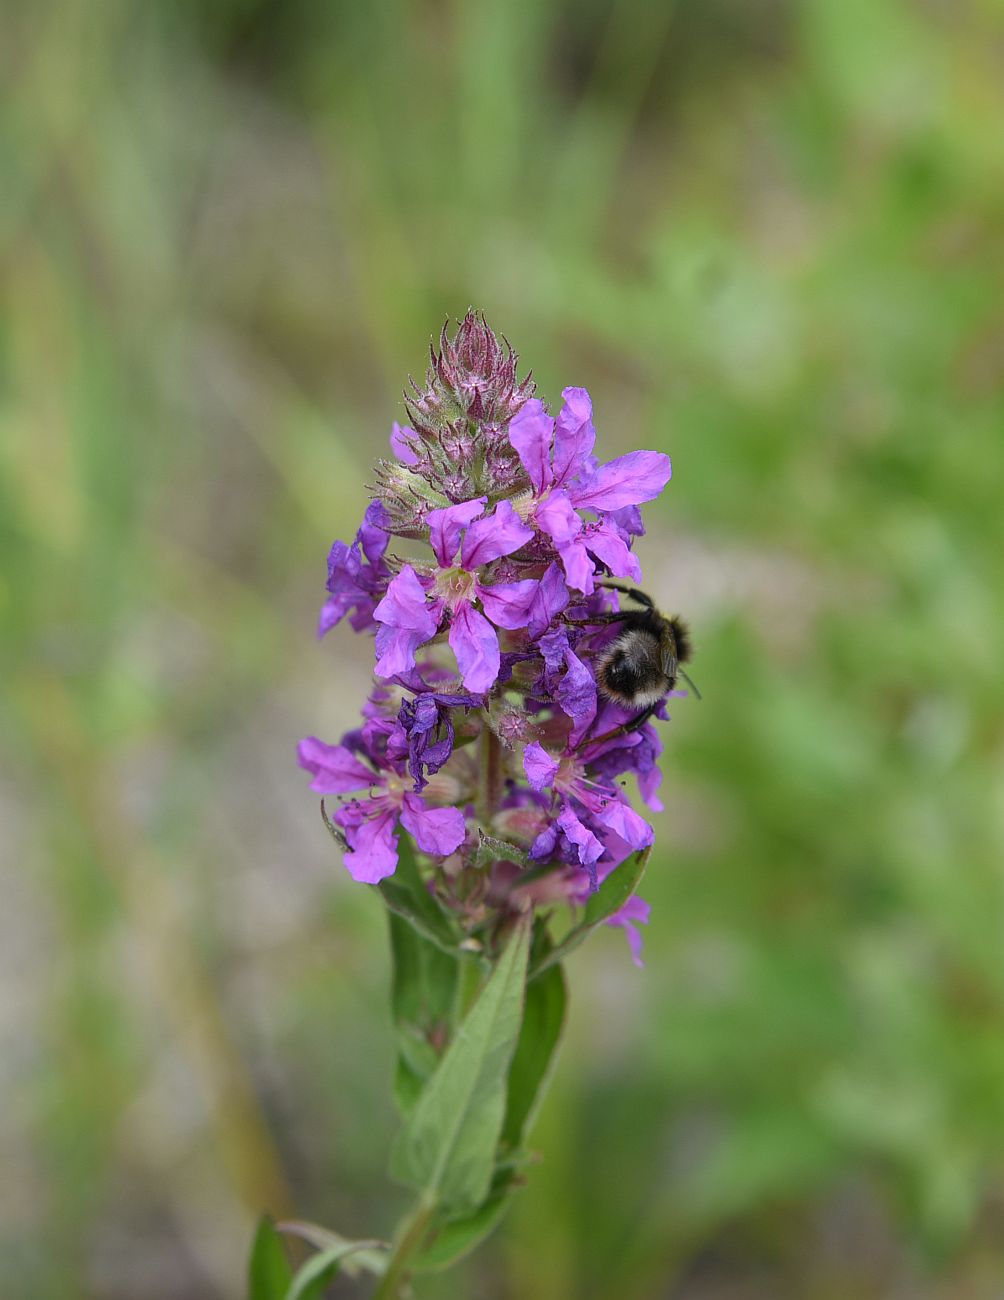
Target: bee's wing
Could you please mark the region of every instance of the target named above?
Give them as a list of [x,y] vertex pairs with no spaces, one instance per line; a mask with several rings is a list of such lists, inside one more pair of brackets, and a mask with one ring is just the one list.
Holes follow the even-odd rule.
[[667,624],[661,635],[659,643],[659,655],[661,672],[669,679],[675,679],[678,668],[678,663],[676,645],[671,627]]

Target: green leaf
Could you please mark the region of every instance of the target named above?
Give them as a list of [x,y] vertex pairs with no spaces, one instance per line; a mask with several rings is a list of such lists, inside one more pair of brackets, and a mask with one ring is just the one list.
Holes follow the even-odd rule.
[[535,1113],[551,1070],[564,1025],[567,999],[567,988],[564,970],[560,964],[553,964],[542,972],[539,978],[528,984],[521,1031],[509,1073],[506,1115],[502,1132],[502,1142],[513,1151],[518,1148]]
[[514,1178],[512,1171],[497,1172],[491,1191],[486,1200],[473,1213],[446,1221],[440,1228],[431,1242],[417,1257],[413,1268],[420,1272],[433,1272],[447,1268],[472,1250],[493,1231],[498,1224],[509,1204],[509,1195],[513,1188]]
[[506,1112],[506,1078],[520,1029],[530,930],[529,918],[521,919],[487,983],[458,1030],[448,1050],[414,1106],[391,1152],[391,1174],[400,1181],[419,1190],[440,1206],[456,1211],[473,1210],[485,1200],[490,1188],[497,1144]]
[[395,1066],[392,1089],[395,1102],[402,1116],[407,1116],[420,1096],[426,1081],[427,1075],[417,1073],[404,1058],[400,1051]]
[[498,860],[508,861],[526,868],[534,866],[526,850],[508,841],[486,834],[483,830],[479,830],[479,844],[474,863],[475,868],[483,868]]
[[440,1025],[449,1024],[455,1003],[458,978],[458,959],[446,954],[417,932],[394,912],[388,916],[393,962],[391,1002],[395,1025],[416,1027],[424,1033],[434,1032]]
[[384,880],[377,886],[388,907],[410,925],[423,937],[448,954],[455,954],[461,937],[450,919],[431,895],[418,869],[411,841],[405,833],[399,837],[399,861],[394,875]]
[[426,1079],[433,1073],[451,1036],[458,977],[458,961],[441,950],[396,913],[388,911],[393,967],[391,996],[392,1012],[398,1036],[399,1059],[395,1082],[395,1095],[399,1106],[406,1114]]
[[324,1288],[336,1276],[341,1261],[354,1253],[379,1249],[382,1243],[376,1241],[346,1241],[342,1240],[328,1247],[306,1261],[297,1272],[284,1295],[284,1300],[321,1300]]
[[633,894],[643,875],[651,849],[645,849],[628,859],[608,875],[596,893],[591,895],[585,907],[582,921],[571,929],[564,939],[545,956],[534,962],[528,977],[529,982],[536,980],[546,971],[561,961],[584,941],[593,930],[621,908]]
[[263,1217],[259,1223],[252,1246],[248,1270],[249,1300],[284,1300],[293,1276],[288,1260],[282,1237],[270,1219]]
[[347,1251],[343,1257],[348,1259],[343,1272],[354,1275],[361,1270],[381,1275],[386,1267],[389,1243],[379,1241],[354,1241],[318,1224],[302,1220],[289,1220],[278,1223],[277,1227],[279,1232],[297,1237],[311,1245],[317,1252],[350,1246],[355,1248],[350,1257]]

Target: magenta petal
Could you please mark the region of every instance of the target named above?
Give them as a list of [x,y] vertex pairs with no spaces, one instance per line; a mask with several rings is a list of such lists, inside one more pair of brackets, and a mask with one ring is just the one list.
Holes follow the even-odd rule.
[[382,558],[389,542],[389,535],[386,531],[390,521],[386,508],[381,500],[374,500],[369,503],[357,536],[357,540],[371,564],[375,564]]
[[408,792],[403,798],[403,805],[400,817],[401,823],[412,836],[420,849],[424,852],[440,856],[446,856],[456,851],[463,842],[466,834],[466,824],[463,814],[459,809],[452,807],[429,809],[420,795]]
[[508,434],[510,443],[517,452],[537,494],[541,493],[551,482],[550,451],[554,422],[547,414],[539,399],[530,398],[509,425]]
[[587,716],[591,717],[595,715],[597,698],[595,680],[586,665],[569,649],[565,653],[566,672],[555,693],[557,699],[563,711],[569,716],[577,719]]
[[588,550],[598,557],[614,576],[630,578],[639,583],[642,576],[640,563],[637,557],[613,528],[603,524],[587,526],[583,541]]
[[636,506],[628,506],[607,514],[605,522],[616,529],[626,542],[631,537],[646,535],[642,520],[640,508]]
[[464,537],[461,550],[461,565],[468,570],[472,570],[515,551],[533,539],[534,531],[522,521],[509,501],[502,500],[492,515],[471,524]]
[[377,676],[386,680],[410,673],[416,666],[415,652],[428,639],[418,632],[390,626],[380,625],[377,630],[374,643],[376,659],[374,671]]
[[570,806],[566,804],[557,820],[558,826],[572,844],[576,846],[578,859],[581,864],[586,865],[596,862],[603,852],[603,846],[599,839],[581,822]]
[[419,580],[411,566],[406,566],[390,582],[386,594],[374,611],[374,619],[383,625],[377,632],[375,645],[377,657],[376,671],[379,676],[389,678],[413,668],[415,664],[414,654],[417,647],[434,636],[438,630],[443,608],[442,601],[429,601]]
[[581,482],[569,489],[571,498],[577,509],[610,511],[645,502],[657,497],[671,477],[671,463],[668,455],[650,451],[634,451],[626,454],[600,467]]
[[558,485],[564,484],[577,476],[584,468],[595,443],[595,432],[592,422],[592,402],[586,389],[569,387],[563,390],[564,403],[555,425],[553,461],[554,482]]
[[298,744],[298,757],[299,765],[315,776],[310,788],[321,794],[341,793],[366,788],[374,784],[377,780],[372,771],[359,762],[347,748],[341,745],[329,745],[314,737],[308,737]]
[[569,650],[569,643],[567,631],[560,625],[539,638],[538,648],[544,661],[546,669],[549,674],[554,674],[564,665],[565,657]]
[[395,627],[421,632],[426,639],[435,635],[439,624],[437,602],[429,603],[426,593],[413,568],[406,564],[389,584],[386,594],[374,611],[376,621]]
[[455,610],[449,636],[449,643],[454,652],[465,688],[479,695],[488,691],[497,679],[500,667],[500,655],[497,634],[488,620],[468,603],[463,603]]
[[390,437],[390,445],[398,460],[407,465],[412,466],[419,462],[419,457],[414,449],[414,444],[417,440],[417,436],[414,430],[408,426],[401,426],[396,420],[392,426]]
[[568,586],[587,595],[593,594],[595,584],[595,567],[584,544],[579,541],[574,541],[559,547],[559,553],[566,576]]
[[665,806],[657,793],[662,781],[662,773],[657,763],[653,762],[652,766],[646,771],[638,773],[638,785],[641,796],[648,808],[654,812],[664,811]]
[[635,894],[616,912],[606,919],[606,924],[623,928],[629,944],[634,964],[639,967],[643,967],[644,963],[641,956],[642,950],[642,936],[636,927],[639,923],[648,924],[650,917],[650,904]]
[[534,790],[540,792],[546,787],[551,785],[560,765],[558,761],[552,758],[538,742],[534,741],[527,745],[524,752],[524,771],[531,786]]
[[557,827],[554,823],[550,823],[536,836],[530,849],[529,856],[534,860],[538,861],[550,857],[556,846],[558,835]]
[[477,591],[485,613],[496,626],[511,629],[526,627],[540,584],[536,579],[525,579],[518,582],[491,586],[477,584]]
[[344,864],[356,882],[374,884],[395,873],[398,861],[395,811],[388,806],[374,816],[361,820],[355,826],[347,825],[340,815],[336,818],[344,827],[351,850],[344,855]]
[[487,501],[485,496],[473,500],[431,511],[425,518],[430,528],[430,543],[441,566],[447,568],[453,565],[460,542],[461,529],[481,514]]
[[531,638],[536,639],[544,633],[556,616],[565,610],[569,603],[570,595],[558,565],[552,562],[540,580],[530,612],[528,630]]
[[639,850],[652,844],[654,837],[653,828],[627,804],[612,799],[597,816],[604,826],[608,827],[634,849]]
[[348,609],[350,602],[346,600],[344,596],[340,595],[336,597],[329,597],[321,609],[318,622],[318,638],[322,637],[341,621]]
[[572,505],[568,495],[564,490],[552,490],[535,508],[533,516],[538,527],[549,536],[559,549],[577,537],[583,528],[583,522]]

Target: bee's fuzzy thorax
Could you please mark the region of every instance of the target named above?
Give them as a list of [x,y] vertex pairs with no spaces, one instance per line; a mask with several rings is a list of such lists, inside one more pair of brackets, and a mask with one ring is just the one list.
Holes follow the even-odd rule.
[[659,638],[649,629],[642,626],[634,626],[623,632],[606,648],[597,664],[597,680],[601,690],[608,697],[628,707],[640,709],[647,708],[661,700],[672,686],[672,682],[661,670]]

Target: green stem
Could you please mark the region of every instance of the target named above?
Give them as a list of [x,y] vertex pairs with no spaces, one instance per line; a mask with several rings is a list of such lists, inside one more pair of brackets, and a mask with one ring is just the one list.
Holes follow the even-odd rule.
[[476,960],[460,958],[459,963],[455,1010],[456,1023],[461,1024],[479,994],[483,981],[483,972]]
[[479,818],[486,831],[490,831],[494,814],[500,802],[504,784],[504,762],[501,742],[487,723],[483,721],[480,739],[478,810]]
[[402,1289],[407,1280],[409,1264],[423,1242],[435,1209],[434,1202],[422,1197],[411,1217],[403,1222],[395,1238],[395,1242],[387,1268],[373,1296],[373,1300],[399,1300],[403,1293]]

